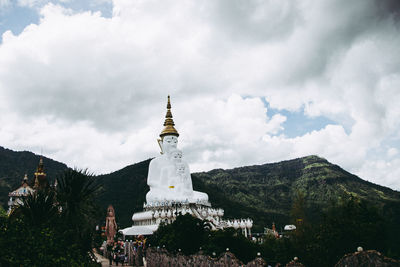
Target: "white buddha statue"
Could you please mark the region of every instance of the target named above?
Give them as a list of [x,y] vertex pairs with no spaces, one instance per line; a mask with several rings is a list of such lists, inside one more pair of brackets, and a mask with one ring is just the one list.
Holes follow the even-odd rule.
[[160,135],[161,139],[158,140],[161,150],[161,155],[151,160],[149,167],[147,182],[151,190],[146,194],[146,202],[154,202],[173,201],[177,202],[188,201],[189,203],[202,202],[208,202],[208,194],[193,190],[189,166],[182,158],[182,152],[176,148],[177,146],[179,134],[174,127],[174,123],[172,117],[170,101],[170,97],[168,96],[167,112],[164,124],[165,128]]

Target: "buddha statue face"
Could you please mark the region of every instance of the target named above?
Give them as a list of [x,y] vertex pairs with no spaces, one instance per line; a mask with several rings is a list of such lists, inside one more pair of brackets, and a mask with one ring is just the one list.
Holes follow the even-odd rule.
[[170,150],[170,154],[169,156],[172,161],[176,163],[178,163],[182,161],[182,152],[179,150],[175,148],[173,148]]
[[171,135],[167,135],[166,137],[165,135],[162,141],[162,149],[164,153],[169,153],[172,149],[176,149],[177,147],[178,140],[176,136]]

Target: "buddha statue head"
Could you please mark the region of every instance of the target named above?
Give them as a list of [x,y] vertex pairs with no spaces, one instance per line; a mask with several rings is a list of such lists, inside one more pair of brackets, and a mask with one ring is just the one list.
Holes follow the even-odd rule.
[[178,142],[178,138],[176,136],[172,135],[165,135],[159,142],[162,152],[162,154],[166,154],[168,155],[172,150],[176,150]]

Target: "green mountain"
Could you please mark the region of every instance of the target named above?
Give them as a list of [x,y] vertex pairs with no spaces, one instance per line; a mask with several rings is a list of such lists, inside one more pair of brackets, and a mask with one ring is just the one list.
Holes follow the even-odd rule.
[[[211,201],[216,205],[224,206],[223,202],[216,198],[218,192],[230,201],[225,204],[227,216],[245,214],[254,218],[256,226],[269,225],[274,221],[281,225],[291,223],[290,214],[293,202],[300,193],[304,198],[306,216],[311,220],[318,220],[321,211],[329,204],[351,196],[361,199],[366,200],[382,210],[387,214],[394,213],[400,216],[400,192],[368,182],[317,156],[306,157],[269,164],[250,166],[226,170],[220,169],[194,174],[194,183],[202,187],[209,193]],[[235,202],[245,207],[252,207],[251,213],[244,210],[235,210]]]
[[143,204],[145,201],[145,196],[149,189],[147,185],[147,176],[150,159],[145,161],[131,165],[112,173],[98,176],[99,182],[102,186],[100,195],[99,196],[99,204],[104,210],[104,215],[108,205],[110,204],[114,207],[116,214],[116,219],[118,226],[124,228],[132,225],[132,221],[131,219],[134,212],[142,210]]
[[[217,169],[211,171],[192,174],[193,185],[195,190],[208,193],[211,202],[214,207],[222,207],[225,211],[225,216],[229,218],[242,218],[250,217],[255,220],[255,231],[262,231],[263,227],[270,226],[273,221],[281,226],[291,222],[290,213],[293,202],[299,192],[304,196],[306,214],[312,220],[317,220],[321,210],[331,202],[336,202],[343,198],[352,196],[369,201],[387,214],[392,213],[396,216],[400,217],[400,192],[365,181],[320,157],[314,156],[300,158],[276,163],[236,168],[228,170]],[[103,185],[103,192],[99,199],[102,207],[112,204],[116,210],[118,223],[123,227],[130,225],[133,212],[140,211],[145,200],[145,196],[149,189],[146,184],[146,180],[150,159],[136,164],[131,165],[110,174],[99,176]]]
[[[320,157],[314,156],[300,158],[274,163],[236,168],[227,170],[220,169],[192,174],[193,184],[195,190],[208,193],[213,207],[219,207],[225,209],[225,218],[253,218],[256,232],[261,231],[273,222],[279,227],[292,222],[290,214],[293,203],[299,193],[304,197],[306,216],[312,220],[317,220],[321,210],[325,208],[329,203],[352,196],[369,201],[381,210],[398,225],[400,224],[400,192],[365,181]],[[145,200],[145,196],[149,189],[146,182],[150,158],[109,174],[101,175],[97,177],[102,189],[98,197],[100,209],[104,210],[104,215],[108,205],[112,204],[115,208],[118,224],[123,228],[131,225],[131,218],[133,213],[141,210]],[[0,204],[6,208],[7,194],[18,187],[25,172],[31,179],[41,157],[30,152],[16,152],[0,147]],[[66,165],[44,157],[44,165],[51,183],[58,173],[66,169]],[[103,222],[105,218],[99,218],[99,223]]]

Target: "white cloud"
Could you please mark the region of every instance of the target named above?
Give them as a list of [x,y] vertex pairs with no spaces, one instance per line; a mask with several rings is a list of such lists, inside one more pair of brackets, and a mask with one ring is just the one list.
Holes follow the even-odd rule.
[[400,158],[395,158],[391,160],[372,160],[366,161],[364,165],[355,173],[361,177],[367,177],[369,181],[376,183],[382,184],[389,187],[399,190],[398,179],[400,176],[400,168],[398,167],[400,163]]
[[193,162],[192,169],[197,171],[219,167],[230,167],[248,164],[263,163],[268,158],[263,156],[263,147],[262,136],[266,134],[272,134],[281,128],[281,123],[284,122],[284,116],[280,115],[276,115],[270,119],[266,115],[267,110],[264,106],[263,102],[258,98],[243,98],[237,95],[233,94],[225,101],[216,100],[213,98],[204,98],[182,104],[175,105],[176,119],[177,127],[181,132],[181,141],[185,154],[188,158],[189,162]]
[[0,0],[0,8],[3,8],[9,6],[11,3],[11,1],[9,0]]
[[387,150],[387,155],[390,159],[391,158],[395,156],[398,155],[398,151],[399,153],[398,149],[397,149],[393,147],[391,147],[391,148]]
[[48,2],[48,0],[17,0],[17,4],[22,7],[28,7],[30,8],[42,6],[44,4]]
[[[71,165],[82,164],[99,172],[112,170],[157,154],[158,148],[155,140],[162,127],[166,94],[172,95],[174,113],[185,154],[194,170],[236,166],[276,161],[311,154],[318,154],[346,168],[378,183],[400,188],[400,186],[383,177],[396,175],[400,167],[393,165],[390,173],[380,175],[365,170],[381,171],[377,159],[369,155],[379,153],[385,163],[394,162],[399,158],[398,153],[382,151],[381,146],[388,138],[399,137],[400,35],[395,13],[383,3],[376,7],[376,1],[337,1],[316,3],[312,1],[188,1],[181,3],[174,1],[141,1],[113,0],[113,17],[104,19],[99,12],[79,12],[50,3],[40,9],[41,19],[38,25],[28,25],[20,35],[14,35],[9,31],[3,34],[0,46],[0,107],[1,115],[0,144],[17,149],[37,149],[42,142],[52,156]],[[303,112],[310,117],[324,116],[337,123],[293,138],[287,138],[283,124],[290,119],[280,113],[268,118],[262,100],[267,100],[272,108]],[[39,5],[40,0],[19,0],[20,4],[31,6]]]

